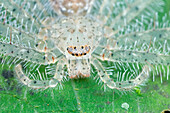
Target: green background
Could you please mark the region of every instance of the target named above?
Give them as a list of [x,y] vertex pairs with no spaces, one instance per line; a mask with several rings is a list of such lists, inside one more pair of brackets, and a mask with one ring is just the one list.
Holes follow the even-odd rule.
[[[159,75],[156,77],[154,83],[151,76],[145,86],[138,90],[131,92],[121,92],[107,88],[107,89],[104,93],[104,86],[93,79],[93,75],[90,78],[84,79],[65,81],[63,84],[63,89],[56,88],[44,90],[40,91],[41,90],[32,90],[26,87],[21,84],[12,76],[13,72],[10,71],[8,72],[4,70],[13,70],[13,65],[10,69],[5,65],[3,69],[0,69],[0,75],[2,75],[2,71],[7,77],[10,77],[6,79],[2,76],[0,76],[0,113],[20,113],[18,112],[27,113],[36,112],[40,113],[55,112],[85,112],[89,113],[94,112],[99,112],[132,113],[159,113],[164,110],[170,108],[170,80],[166,80],[166,77],[163,78],[163,83],[161,84]],[[161,14],[170,12],[170,0],[165,0],[166,4],[165,11]],[[129,109],[127,110],[120,106],[125,102],[129,104]]]

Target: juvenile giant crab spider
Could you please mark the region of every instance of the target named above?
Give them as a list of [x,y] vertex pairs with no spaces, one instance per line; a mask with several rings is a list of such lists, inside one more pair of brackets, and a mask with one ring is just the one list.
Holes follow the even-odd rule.
[[[21,17],[18,17],[19,19],[24,17],[24,14],[31,18],[27,21],[33,24],[29,25],[25,28],[30,28],[30,34],[19,29],[11,24],[8,25],[5,19],[1,23],[2,29],[0,28],[2,32],[2,36],[9,36],[10,43],[3,41],[0,42],[1,54],[7,55],[35,63],[41,65],[48,65],[57,63],[55,74],[50,80],[31,80],[24,72],[20,63],[16,64],[15,69],[16,74],[20,81],[25,85],[32,88],[41,88],[56,87],[63,79],[65,75],[64,70],[64,66],[67,65],[69,77],[73,79],[80,77],[90,77],[91,64],[95,67],[101,80],[111,89],[126,90],[132,89],[137,86],[143,84],[149,76],[153,64],[158,65],[167,65],[167,77],[169,73],[169,66],[170,60],[168,42],[169,42],[168,35],[170,35],[170,29],[168,28],[150,30],[146,31],[134,32],[125,35],[118,33],[127,26],[123,24],[126,19],[126,24],[130,23],[137,15],[137,11],[142,12],[146,7],[146,6],[152,2],[156,4],[153,0],[147,0],[144,2],[141,0],[136,1],[131,4],[120,14],[112,21],[110,25],[106,25],[112,15],[113,6],[108,3],[116,3],[116,0],[104,0],[100,6],[97,17],[91,14],[91,10],[95,7],[94,4],[97,5],[96,0],[48,0],[48,4],[58,16],[57,18],[51,17],[41,18],[37,15],[35,19],[29,14],[30,12],[19,6],[22,10],[17,12],[21,13]],[[114,81],[108,74],[101,61],[132,63],[139,63],[143,64],[142,71],[135,73],[138,74],[136,78],[123,81]],[[158,37],[160,45],[164,45],[163,52],[157,52],[158,47],[154,46],[158,43]],[[36,5],[43,9],[43,16],[46,16],[47,11],[44,10],[41,2],[37,2]],[[37,35],[33,30],[34,27],[40,27],[38,22],[40,22],[42,26]],[[10,0],[6,2],[2,1],[7,6],[9,1],[17,6],[17,2]],[[16,39],[20,40],[24,46],[20,46],[20,43],[11,42]],[[17,8],[12,10],[15,18]],[[4,30],[9,29],[10,34]],[[32,5],[33,5],[32,1],[27,1]],[[103,11],[108,8],[110,10]],[[122,29],[118,28],[122,26]],[[22,34],[22,37],[18,36]],[[17,39],[13,36],[17,36]],[[15,63],[18,61],[12,61]]]

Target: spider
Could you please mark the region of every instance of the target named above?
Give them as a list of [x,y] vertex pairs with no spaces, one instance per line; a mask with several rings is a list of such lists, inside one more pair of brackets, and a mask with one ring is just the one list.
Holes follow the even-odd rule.
[[[100,80],[110,88],[120,90],[129,90],[144,83],[149,76],[151,70],[155,69],[157,74],[162,74],[161,69],[159,66],[160,64],[168,80],[169,72],[169,64],[170,62],[169,47],[170,40],[169,39],[170,34],[169,21],[164,21],[168,24],[162,28],[161,25],[158,21],[158,15],[155,8],[162,9],[163,3],[161,0],[139,0],[135,1],[131,0],[124,1],[108,0],[49,0],[45,1],[33,0],[5,0],[7,1],[0,0],[0,34],[2,37],[0,41],[0,49],[1,57],[3,58],[2,63],[9,59],[10,64],[16,64],[15,69],[16,75],[23,84],[35,89],[44,88],[55,87],[62,82],[65,75],[64,66],[67,66],[68,72],[68,77],[72,79],[76,79],[80,77],[85,78],[90,76],[90,70],[94,67]],[[38,80],[35,78],[32,79],[28,76],[33,76],[29,73],[25,73],[21,64],[25,61],[25,67],[27,67],[28,62],[32,62],[31,68],[42,65],[49,66],[52,64],[56,65],[54,76],[49,80]],[[111,62],[118,62],[120,66],[124,67],[125,63],[127,67],[131,63],[133,67],[131,76],[135,76],[137,77],[132,77],[127,80],[124,79],[124,75],[128,75],[128,71],[124,69],[124,73],[120,73],[117,75],[123,79],[115,81],[108,73],[108,70],[103,65],[102,61]],[[141,15],[140,19],[137,16],[143,11],[150,14]],[[154,15],[155,18],[149,21],[144,18],[150,18]],[[148,27],[145,31],[144,24],[148,24]],[[139,62],[141,65],[141,71],[139,68]],[[9,55],[13,60],[7,58]]]

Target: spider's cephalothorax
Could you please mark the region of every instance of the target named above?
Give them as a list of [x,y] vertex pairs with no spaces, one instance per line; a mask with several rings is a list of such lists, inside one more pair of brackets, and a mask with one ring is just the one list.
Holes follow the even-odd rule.
[[91,54],[95,49],[98,46],[99,42],[102,37],[102,27],[100,26],[100,22],[96,19],[86,15],[87,16],[78,16],[74,17],[62,18],[55,24],[52,27],[53,30],[49,31],[51,32],[51,37],[55,43],[55,44],[65,56],[68,61],[69,75],[72,77],[79,75],[88,76],[90,75],[90,64]]

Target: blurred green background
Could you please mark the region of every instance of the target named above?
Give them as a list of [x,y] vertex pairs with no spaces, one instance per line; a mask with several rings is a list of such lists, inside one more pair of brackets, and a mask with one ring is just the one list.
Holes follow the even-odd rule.
[[[111,90],[107,88],[106,92],[103,91],[103,86],[97,83],[92,77],[85,79],[73,80],[67,81],[63,83],[63,89],[59,89],[57,88],[44,90],[40,91],[32,90],[19,84],[17,80],[13,80],[13,75],[14,73],[9,70],[13,70],[13,67],[9,68],[5,65],[3,69],[0,69],[0,75],[0,113],[29,113],[36,112],[40,113],[63,112],[84,112],[88,113],[97,112],[133,113],[159,113],[166,109],[170,109],[170,80],[163,79],[162,85],[159,77],[156,77],[155,81],[153,82],[151,77],[146,84],[146,86],[142,86],[142,89],[137,90],[133,92],[127,92],[123,94],[115,90]],[[166,4],[165,11],[161,14],[170,12],[170,0],[164,0]],[[123,103],[127,103],[129,106],[128,110],[121,107]],[[2,77],[5,75],[7,78]],[[8,70],[10,71],[3,71]]]

